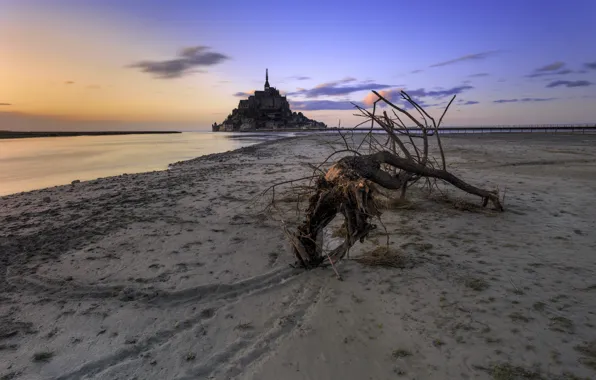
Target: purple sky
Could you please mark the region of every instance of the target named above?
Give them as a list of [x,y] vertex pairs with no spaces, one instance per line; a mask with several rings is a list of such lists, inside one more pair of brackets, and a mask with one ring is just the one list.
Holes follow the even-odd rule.
[[444,123],[448,125],[563,123],[596,123],[596,51],[593,47],[596,34],[596,0],[554,1],[424,1],[414,2],[380,1],[368,4],[354,1],[162,1],[142,0],[112,1],[0,0],[0,43],[3,59],[0,63],[0,129],[82,129],[110,125],[191,130],[207,129],[213,121],[221,122],[243,97],[237,96],[263,87],[265,68],[269,68],[271,84],[287,94],[293,109],[334,126],[340,118],[344,127],[358,122],[350,103],[370,104],[370,90],[382,91],[394,100],[403,88],[437,115],[453,93],[458,97]]

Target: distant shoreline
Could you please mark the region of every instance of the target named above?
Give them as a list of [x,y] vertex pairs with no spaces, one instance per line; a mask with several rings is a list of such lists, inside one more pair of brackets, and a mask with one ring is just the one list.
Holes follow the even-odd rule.
[[97,132],[30,132],[8,131],[0,131],[0,139],[34,138],[45,137],[62,137],[85,136],[99,136],[120,135],[143,134],[177,134],[182,132],[176,131],[117,131],[109,132],[111,131]]
[[[582,125],[521,125],[483,126],[455,127],[439,127],[440,134],[448,134],[453,133],[462,134],[471,133],[469,134],[482,133],[537,133],[541,132],[545,133],[574,132],[580,133],[588,131],[591,132],[596,132],[596,124]],[[330,128],[307,128],[309,129],[295,128],[263,129],[255,129],[240,131],[233,131],[233,133],[247,133],[262,132],[270,133],[281,132],[310,132],[333,131],[348,132],[352,131],[363,132],[384,132],[384,128],[376,127],[372,128],[368,127],[350,128],[340,127],[332,127]],[[420,133],[420,128],[411,127],[406,130],[415,133]],[[232,133],[227,131],[220,131],[225,132]]]

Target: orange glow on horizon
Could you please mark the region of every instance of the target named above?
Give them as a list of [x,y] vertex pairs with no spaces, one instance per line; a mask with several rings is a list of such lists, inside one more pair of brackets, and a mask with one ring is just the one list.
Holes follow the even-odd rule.
[[[12,106],[2,107],[0,111],[72,120],[173,121],[211,121],[213,113],[229,111],[236,101],[223,90],[214,86],[218,78],[208,74],[198,74],[178,79],[156,79],[127,66],[134,62],[151,57],[158,60],[172,55],[171,46],[164,37],[160,37],[140,26],[110,15],[87,15],[61,10],[51,10],[44,7],[29,8],[12,8],[10,17],[0,23],[0,45],[5,52],[0,61],[0,102],[8,102]],[[230,100],[225,102],[218,102],[217,98]]]

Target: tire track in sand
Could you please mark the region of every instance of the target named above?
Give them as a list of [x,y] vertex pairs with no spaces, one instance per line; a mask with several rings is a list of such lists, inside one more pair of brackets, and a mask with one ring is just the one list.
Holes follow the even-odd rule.
[[99,286],[72,283],[59,280],[44,279],[38,276],[19,277],[15,276],[8,279],[9,283],[19,290],[46,296],[51,299],[69,300],[114,298],[122,295],[131,300],[143,300],[153,306],[174,306],[192,302],[199,302],[204,303],[215,300],[233,298],[252,292],[296,276],[300,271],[290,268],[281,268],[267,273],[229,284],[209,284],[192,287],[177,291],[169,291],[154,289],[149,290],[127,285]]
[[273,326],[263,334],[240,339],[230,345],[225,349],[208,357],[200,364],[192,368],[183,376],[176,378],[176,380],[193,380],[199,378],[209,378],[213,377],[231,379],[243,373],[245,374],[248,368],[266,360],[267,353],[271,351],[303,324],[308,315],[318,304],[324,289],[323,283],[314,284],[312,278],[305,282],[299,295],[288,307],[289,311],[275,320]]
[[[77,369],[54,378],[56,380],[74,380],[97,375],[123,362],[128,359],[166,343],[177,334],[190,330],[200,323],[213,318],[218,309],[224,305],[223,301],[228,302],[248,296],[261,293],[288,283],[293,279],[298,278],[297,274],[302,272],[289,268],[282,268],[268,273],[231,284],[224,284],[216,286],[204,286],[167,294],[162,294],[157,298],[158,306],[168,306],[174,304],[178,305],[187,303],[191,303],[195,306],[203,305],[203,310],[178,324],[175,328],[159,331],[149,338],[139,342],[133,346],[120,349],[111,354],[99,359],[82,364]],[[238,346],[229,352],[234,352],[250,343],[239,341],[234,345]],[[199,295],[192,295],[192,289],[198,289]],[[197,305],[196,300],[202,301]],[[170,301],[167,296],[173,297]],[[218,301],[220,305],[214,306]]]

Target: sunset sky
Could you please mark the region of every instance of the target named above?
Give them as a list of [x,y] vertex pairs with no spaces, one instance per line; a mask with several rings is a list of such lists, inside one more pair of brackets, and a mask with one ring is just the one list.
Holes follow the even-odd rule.
[[340,118],[343,127],[356,124],[352,102],[369,105],[371,89],[382,91],[394,100],[403,88],[437,115],[452,94],[457,94],[457,102],[444,121],[448,125],[472,125],[562,123],[596,123],[596,0],[553,0],[478,0],[374,1],[257,1],[201,0],[190,1],[114,0],[0,0],[0,130],[170,129],[181,130],[207,130],[213,122],[221,122],[247,93],[263,87],[265,68],[269,68],[271,85],[286,93],[293,109],[335,127]]

